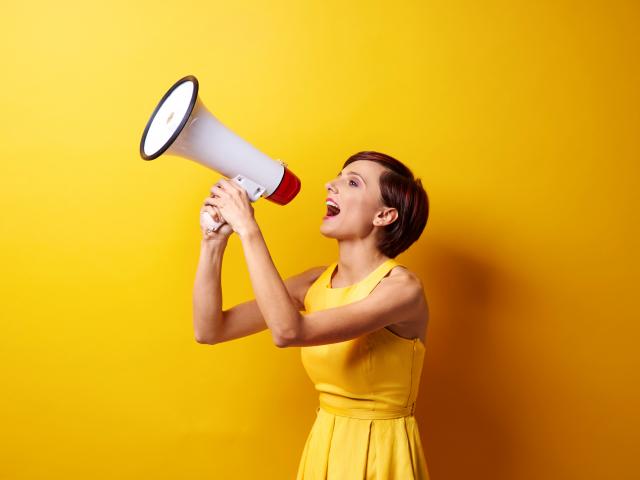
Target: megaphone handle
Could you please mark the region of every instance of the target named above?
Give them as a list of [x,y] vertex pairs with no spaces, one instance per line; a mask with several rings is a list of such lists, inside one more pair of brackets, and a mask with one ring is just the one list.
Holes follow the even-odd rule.
[[217,231],[225,222],[223,218],[221,222],[216,222],[208,212],[200,212],[200,221],[202,226],[206,227],[208,233],[211,233],[213,231]]
[[[252,202],[256,201],[264,191],[264,187],[261,186],[240,174],[239,174],[231,179],[233,181],[245,190]],[[218,230],[226,221],[221,217],[222,222],[216,222],[208,212],[201,212],[200,217],[200,222],[203,227],[206,227],[208,233]]]

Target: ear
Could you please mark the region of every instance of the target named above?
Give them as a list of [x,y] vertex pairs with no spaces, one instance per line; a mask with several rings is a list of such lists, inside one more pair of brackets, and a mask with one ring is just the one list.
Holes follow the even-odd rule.
[[398,218],[398,214],[397,209],[393,208],[384,208],[377,212],[373,220],[373,224],[376,226],[385,226],[390,224],[394,222]]

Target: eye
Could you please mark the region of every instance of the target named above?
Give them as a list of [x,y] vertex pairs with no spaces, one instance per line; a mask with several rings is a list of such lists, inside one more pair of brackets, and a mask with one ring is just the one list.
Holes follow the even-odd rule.
[[[352,185],[357,187],[359,183],[353,180],[349,180],[348,184],[351,186],[353,186]],[[341,177],[342,176],[342,172],[339,172],[337,176],[337,177]]]

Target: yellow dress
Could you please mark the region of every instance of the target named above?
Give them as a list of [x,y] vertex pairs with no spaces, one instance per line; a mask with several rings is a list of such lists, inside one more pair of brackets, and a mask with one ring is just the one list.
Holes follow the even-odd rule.
[[[385,327],[368,334],[350,340],[330,344],[301,347],[301,357],[304,367],[319,393],[319,405],[316,409],[316,418],[307,437],[298,466],[297,480],[428,480],[429,476],[414,412],[426,347],[419,338],[411,339],[401,337]],[[345,287],[331,289],[331,278],[338,262],[331,264],[310,287],[304,299],[305,311],[310,312],[344,305],[365,298],[389,271],[400,264],[393,259],[388,259],[358,283]]]

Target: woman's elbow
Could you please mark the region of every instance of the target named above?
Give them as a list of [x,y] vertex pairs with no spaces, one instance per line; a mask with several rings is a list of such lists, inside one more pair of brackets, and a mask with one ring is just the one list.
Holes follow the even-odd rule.
[[220,342],[219,341],[214,331],[209,328],[196,327],[194,330],[194,338],[197,343],[202,344],[207,344],[212,345]]
[[287,347],[291,345],[290,342],[285,339],[281,337],[277,337],[273,336],[273,342],[277,348],[283,348]]
[[298,336],[296,332],[292,331],[282,331],[284,332],[274,333],[272,331],[272,338],[274,343],[278,348],[282,348],[289,347],[297,345]]
[[205,344],[212,345],[218,343],[218,342],[213,336],[199,333],[196,333],[194,337],[195,337],[195,341],[199,344]]
[[271,329],[273,341],[276,346],[280,348],[294,346],[298,346],[301,334],[303,317],[300,311],[296,311],[297,317],[285,323],[285,325],[277,329],[278,330]]

